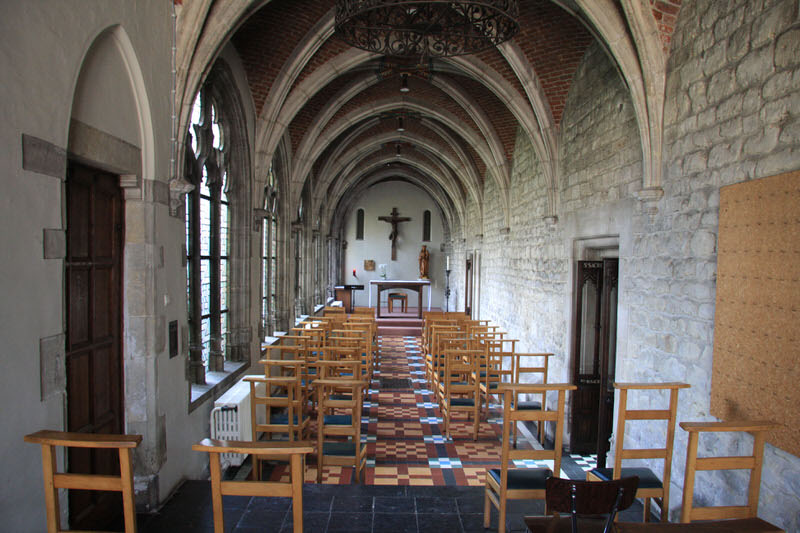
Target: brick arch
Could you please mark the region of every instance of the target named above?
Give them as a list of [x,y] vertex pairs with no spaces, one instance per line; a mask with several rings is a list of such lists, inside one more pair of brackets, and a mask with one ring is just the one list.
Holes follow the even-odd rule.
[[325,163],[320,167],[315,169],[314,174],[323,177],[315,189],[322,195],[330,186],[330,182],[336,178],[336,173],[332,170],[336,162],[341,160],[345,151],[352,146],[362,144],[373,139],[377,135],[391,133],[391,141],[400,140],[413,140],[418,145],[429,144],[436,147],[437,151],[447,153],[450,160],[457,159],[453,164],[454,168],[459,168],[463,170],[462,179],[465,183],[465,189],[471,190],[476,201],[480,194],[482,180],[477,168],[471,156],[453,135],[435,121],[424,119],[420,120],[417,126],[410,120],[406,128],[408,133],[402,134],[381,120],[373,118],[361,124],[339,141],[330,152],[325,155]]
[[[383,102],[377,102],[370,108],[363,108],[355,110],[332,125],[315,142],[312,149],[305,153],[296,154],[298,160],[303,166],[297,169],[293,175],[296,183],[302,181],[302,177],[310,174],[312,164],[329,144],[334,141],[348,128],[371,116],[384,112],[390,112],[396,109],[397,105],[396,101],[389,99]],[[420,102],[413,99],[407,99],[404,108],[433,118],[458,134],[469,144],[476,148],[480,157],[489,165],[493,159],[492,154],[492,149],[480,135],[466,128],[452,115],[440,109],[430,107],[426,102]],[[494,171],[493,167],[489,166],[490,173]],[[298,194],[296,190],[292,193]],[[493,148],[498,151],[498,147]]]
[[337,183],[337,187],[334,193],[330,195],[329,209],[324,212],[327,219],[332,220],[336,213],[336,206],[340,204],[342,198],[361,183],[384,170],[396,174],[405,173],[414,175],[431,190],[441,190],[434,196],[442,199],[436,203],[449,208],[445,210],[449,219],[453,220],[453,228],[458,227],[463,220],[466,212],[466,203],[464,199],[447,191],[437,179],[430,178],[437,169],[421,161],[407,161],[402,165],[395,165],[393,154],[376,152],[373,157],[363,168],[361,172]]
[[[329,170],[330,174],[339,179],[336,183],[331,179],[320,185],[318,194],[331,196],[331,191],[335,191],[340,187],[337,183],[347,180],[352,174],[357,180],[359,172],[357,167],[364,159],[378,151],[382,150],[385,144],[395,142],[399,140],[418,140],[414,137],[402,137],[390,132],[372,138],[352,147],[338,159],[336,163]],[[463,202],[463,195],[459,186],[458,162],[452,159],[434,151],[436,147],[430,148],[426,147],[424,143],[415,144],[421,152],[430,154],[428,163],[410,153],[405,153],[403,163],[424,165],[428,174],[444,188],[452,198],[457,198]],[[467,186],[467,190],[479,206],[483,203],[480,200],[480,191]],[[389,154],[393,161],[397,161],[395,154]]]
[[327,226],[332,234],[338,232],[345,221],[345,215],[362,192],[377,182],[392,178],[401,178],[419,187],[429,194],[434,201],[444,222],[444,235],[452,234],[454,228],[460,227],[464,216],[463,212],[458,212],[456,207],[448,202],[449,198],[440,190],[415,169],[398,167],[385,167],[381,162],[381,167],[373,170],[359,181],[353,184],[332,202],[334,206],[326,216],[330,222]]

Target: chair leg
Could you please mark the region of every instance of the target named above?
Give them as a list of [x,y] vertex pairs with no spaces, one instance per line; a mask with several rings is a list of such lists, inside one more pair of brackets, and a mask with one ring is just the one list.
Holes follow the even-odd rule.
[[303,533],[303,521],[302,494],[304,470],[303,465],[304,457],[295,454],[291,456],[290,462],[291,468],[292,498],[293,528],[293,533]]
[[221,475],[220,453],[210,453],[210,462],[209,460],[212,495],[212,505],[214,524],[214,529],[215,533],[224,533],[224,521],[221,482],[222,484]]
[[490,527],[491,513],[491,502],[489,494],[490,487],[489,489],[488,485],[485,489],[484,517],[484,523],[483,525],[485,529]]
[[651,498],[647,497],[645,498],[644,499],[644,507],[643,514],[644,512],[643,521],[645,522],[649,522],[651,509]]
[[498,528],[498,533],[505,533],[506,512],[507,500],[501,496],[499,498],[499,505]]

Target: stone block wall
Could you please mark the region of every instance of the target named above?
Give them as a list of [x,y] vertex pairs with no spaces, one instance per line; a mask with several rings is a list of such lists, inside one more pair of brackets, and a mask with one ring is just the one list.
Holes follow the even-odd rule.
[[[713,420],[709,412],[714,326],[719,190],[722,186],[800,168],[800,6],[796,0],[684,0],[669,52],[664,127],[664,195],[655,214],[644,211],[635,196],[642,183],[641,144],[630,97],[615,68],[597,44],[590,47],[575,76],[561,125],[561,174],[558,186],[558,222],[553,228],[543,221],[546,187],[537,158],[524,134],[519,133],[512,163],[511,228],[505,228],[498,188],[489,178],[485,182],[483,221],[478,231],[472,218],[466,223],[464,250],[479,249],[483,257],[480,316],[495,321],[521,342],[519,349],[555,351],[550,381],[570,380],[573,265],[577,258],[575,240],[611,234],[619,235],[620,270],[617,381],[685,381],[692,387],[681,392],[678,420]],[[800,459],[768,445],[761,485],[760,514],[788,531],[800,531]],[[735,474],[704,476],[694,498],[698,504],[738,504],[745,477]],[[670,519],[676,520],[681,501],[686,448],[686,433],[677,429],[673,460]],[[751,442],[720,435],[705,443],[701,452],[734,453],[748,448]],[[625,440],[633,447],[652,447],[652,427],[645,426],[629,430]],[[664,398],[633,399],[633,407],[657,406]]]
[[[699,0],[683,3],[668,62],[667,99],[665,108],[664,195],[657,217],[648,221],[643,217],[635,224],[643,230],[636,235],[636,261],[642,275],[631,280],[630,292],[637,297],[631,314],[636,347],[647,353],[654,363],[660,360],[666,377],[684,380],[693,385],[682,396],[679,419],[712,420],[709,411],[713,350],[719,187],[800,168],[800,27],[796,0],[758,0],[724,1]],[[800,531],[800,459],[767,444],[759,512],[790,531]],[[739,489],[746,481],[745,475],[708,475],[696,497],[697,502],[718,505],[735,503]],[[700,446],[717,454],[747,448],[751,445],[722,434]],[[683,479],[686,433],[677,430],[674,493]],[[645,372],[631,365],[625,371],[633,376],[643,376]]]

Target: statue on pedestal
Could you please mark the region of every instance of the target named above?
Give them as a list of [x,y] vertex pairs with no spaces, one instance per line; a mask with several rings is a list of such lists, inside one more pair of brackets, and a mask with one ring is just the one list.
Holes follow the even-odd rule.
[[428,279],[429,263],[430,254],[427,249],[426,245],[423,245],[419,255],[419,265],[420,279]]

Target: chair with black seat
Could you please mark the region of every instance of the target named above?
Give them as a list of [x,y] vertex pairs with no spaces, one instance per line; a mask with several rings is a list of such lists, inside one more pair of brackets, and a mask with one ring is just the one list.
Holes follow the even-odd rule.
[[317,425],[317,483],[322,483],[322,470],[326,463],[345,466],[353,466],[355,482],[359,484],[362,471],[366,465],[367,445],[361,442],[361,415],[363,407],[363,394],[368,382],[359,380],[337,378],[339,379],[318,379],[313,383],[318,396]]
[[[638,476],[640,480],[637,492],[638,497],[644,498],[644,522],[649,521],[650,509],[650,500],[654,499],[660,508],[662,522],[667,522],[669,510],[669,491],[674,438],[679,390],[691,386],[684,383],[669,382],[671,383],[614,383],[614,387],[619,391],[619,403],[615,439],[614,468],[596,468],[587,472],[587,481],[606,481],[623,477]],[[624,440],[627,421],[666,421],[666,427],[664,443],[663,448],[641,449],[625,448]],[[669,406],[665,409],[628,409],[628,394],[630,390],[649,391],[669,391]],[[646,467],[622,467],[623,459],[654,459],[664,461],[660,479],[654,471]]]
[[[606,482],[594,482],[566,479],[554,476],[546,480],[545,506],[547,513],[552,512],[554,516],[541,516],[525,517],[525,523],[531,533],[575,533],[579,531],[583,533],[596,532],[608,533],[613,530],[613,523],[617,513],[630,507],[634,501],[639,479],[635,476]],[[559,513],[569,513],[568,517],[560,516]]]
[[399,302],[401,310],[403,313],[407,312],[407,305],[408,299],[406,293],[388,293],[387,304],[388,312],[393,313],[394,305]]
[[[504,533],[505,527],[507,499],[546,499],[546,480],[555,473],[560,474],[561,465],[564,415],[566,392],[576,390],[577,386],[565,383],[557,384],[539,385],[512,383],[501,383],[497,390],[503,394],[503,436],[501,458],[501,468],[487,469],[485,483],[484,528],[490,527],[491,508],[493,504],[499,510],[498,533]],[[511,427],[521,421],[554,422],[554,449],[511,449]],[[545,409],[534,411],[515,410],[513,398],[516,393],[538,394],[556,392],[558,396],[554,409]],[[553,469],[547,468],[511,468],[508,464],[512,461],[525,459],[539,461],[553,460]]]
[[478,374],[478,363],[485,355],[485,351],[464,349],[446,349],[444,353],[445,360],[444,369],[444,375],[439,383],[439,395],[445,436],[451,439],[451,423],[454,413],[465,413],[468,418],[472,418],[472,440],[477,442],[480,419],[480,383]]
[[[543,384],[547,384],[549,362],[549,358],[554,355],[551,353],[517,353],[512,354],[512,381],[517,383],[524,382],[539,382]],[[546,396],[542,394],[540,395],[525,395],[528,397],[523,400],[516,396],[514,400],[519,410],[541,410],[546,403]],[[538,429],[539,441],[544,443],[545,433],[545,428],[543,423],[540,423]],[[532,366],[530,362],[523,365],[524,359],[530,361],[530,358],[541,358],[541,364]],[[516,448],[517,442],[517,427],[513,427],[513,444]],[[530,381],[535,379],[539,381]]]

